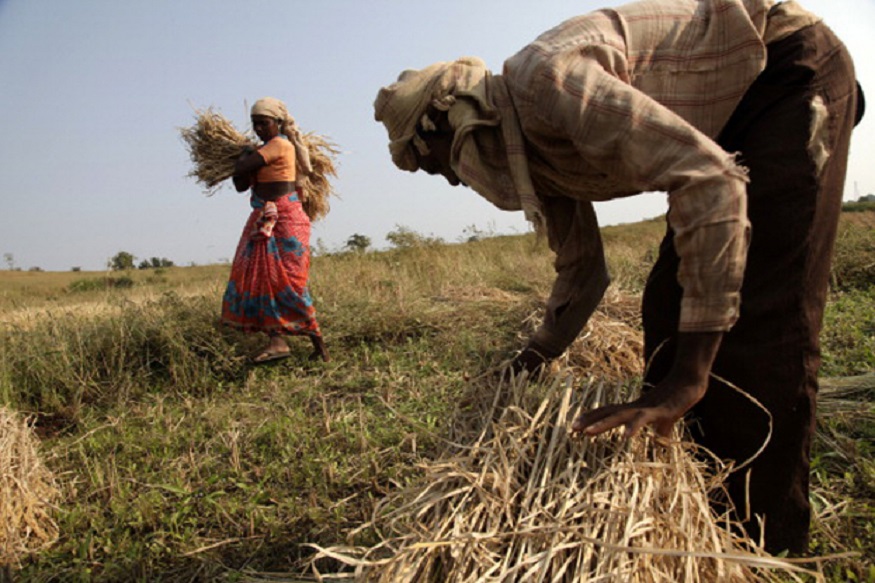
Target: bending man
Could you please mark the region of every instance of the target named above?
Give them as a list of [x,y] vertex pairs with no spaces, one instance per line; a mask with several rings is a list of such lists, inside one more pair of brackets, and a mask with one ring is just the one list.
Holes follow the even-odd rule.
[[[768,0],[648,0],[571,19],[547,32],[504,63],[503,75],[492,75],[478,58],[467,58],[402,73],[397,82],[379,91],[374,116],[388,128],[392,160],[401,169],[442,175],[452,184],[464,183],[502,209],[520,210],[547,235],[558,272],[543,323],[512,364],[518,370],[535,370],[560,355],[577,336],[599,302],[609,282],[593,202],[653,191],[668,192],[667,233],[645,290],[642,310],[650,390],[635,402],[604,407],[576,418],[573,429],[593,435],[623,425],[630,436],[649,423],[661,434],[690,411],[695,437],[718,455],[741,462],[753,455],[766,439],[770,421],[773,433],[766,449],[745,472],[733,473],[727,486],[751,537],[760,537],[757,517],[764,518],[766,547],[771,551],[807,551],[809,447],[814,424],[820,332],[832,251],[840,210],[850,133],[863,107],[851,60],[844,46],[820,20],[794,2],[775,4]],[[769,417],[709,373],[749,392],[769,410]]]

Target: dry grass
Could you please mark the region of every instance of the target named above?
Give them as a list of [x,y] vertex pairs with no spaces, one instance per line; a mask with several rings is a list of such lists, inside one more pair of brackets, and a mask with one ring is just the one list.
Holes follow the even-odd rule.
[[[683,533],[682,519],[709,534],[714,527],[702,518],[702,500],[717,478],[682,474],[691,457],[682,445],[660,450],[649,440],[624,443],[613,437],[573,441],[563,431],[579,403],[590,407],[590,367],[607,362],[594,376],[616,391],[610,371],[641,369],[633,357],[608,360],[639,346],[638,297],[645,271],[644,250],[622,256],[626,276],[613,279],[624,295],[608,293],[590,327],[546,384],[533,384],[524,394],[509,386],[504,413],[493,405],[498,384],[476,377],[523,344],[529,333],[518,326],[550,292],[553,258],[530,236],[487,239],[464,245],[432,245],[381,253],[341,253],[315,257],[313,289],[335,358],[329,366],[304,364],[308,349],[292,344],[297,356],[273,368],[248,369],[242,365],[247,340],[218,333],[212,323],[228,266],[168,269],[161,278],[133,271],[134,288],[66,293],[71,281],[106,274],[9,272],[0,277],[0,318],[12,326],[0,329],[0,396],[12,409],[34,411],[50,468],[64,478],[63,512],[54,513],[63,531],[55,545],[28,556],[14,574],[21,581],[314,581],[293,568],[313,553],[311,542],[351,563],[343,575],[375,578],[403,565],[425,565],[423,578],[465,564],[502,564],[482,580],[526,580],[573,578],[570,569],[560,576],[560,563],[581,555],[581,580],[601,562],[620,570],[600,580],[621,580],[636,567],[661,575],[689,564],[689,580],[703,579],[721,564],[730,576],[753,569],[763,557],[706,541],[687,549],[701,532]],[[826,386],[819,397],[819,431],[813,459],[814,551],[828,581],[867,580],[872,558],[872,393],[844,387],[834,392]],[[832,321],[825,359],[835,376],[871,371],[870,361],[853,363],[862,341],[844,329],[864,333],[871,328],[871,295],[847,292],[829,308],[850,314]],[[617,241],[645,239],[631,226],[614,234]],[[562,405],[569,370],[576,379],[567,408]],[[598,485],[617,491],[585,504]],[[510,572],[524,544],[532,559]],[[322,571],[341,570],[339,561],[316,560]],[[600,516],[615,530],[594,532]],[[637,371],[617,385],[637,386]],[[601,401],[625,401],[625,395],[604,394]],[[842,447],[824,445],[825,429]],[[651,496],[652,507],[633,507]],[[467,408],[453,409],[470,393]],[[344,536],[370,522],[350,540]]]
[[621,382],[643,375],[643,336],[640,329],[639,298],[619,291],[615,288],[610,288],[596,311],[590,319],[582,332],[567,350],[558,364],[569,368],[579,378],[593,377],[612,382]]
[[235,163],[246,148],[255,148],[256,142],[252,136],[240,133],[229,120],[210,108],[196,111],[196,121],[193,126],[180,129],[181,136],[188,148],[193,167],[189,175],[194,178],[206,188],[208,194],[213,194],[223,182],[233,176]]
[[[108,300],[105,294],[86,299],[72,300],[67,304],[47,306],[28,306],[6,310],[0,309],[0,331],[9,330],[24,332],[43,326],[47,321],[62,319],[78,319],[83,322],[100,320],[118,316],[135,305],[143,305],[156,302],[165,296],[166,292],[157,292],[154,288],[144,287],[126,292],[124,298],[113,301]],[[197,298],[206,298],[211,299],[221,294],[221,288],[214,285],[207,289],[197,288],[179,289],[173,292],[174,296],[182,300]]]
[[0,566],[16,565],[26,556],[49,546],[58,538],[58,527],[51,515],[51,507],[59,495],[54,476],[41,461],[38,450],[39,442],[26,419],[4,407],[0,407]]
[[[233,176],[236,161],[245,150],[258,147],[253,135],[239,132],[229,120],[210,108],[196,111],[196,123],[190,127],[180,129],[181,136],[188,149],[193,166],[189,176],[193,177],[204,186],[208,195],[212,195],[225,181]],[[299,172],[298,184],[302,192],[302,206],[312,221],[316,221],[327,215],[330,209],[329,197],[336,194],[330,180],[336,174],[335,159],[339,151],[336,145],[324,137],[311,132],[302,136],[309,153],[313,171],[309,176],[304,176]]]
[[422,466],[423,479],[378,503],[372,522],[362,528],[374,528],[382,540],[372,547],[318,547],[310,565],[318,577],[326,559],[349,566],[356,581],[394,582],[399,581],[440,582],[511,581],[737,582],[776,581],[778,575],[795,579],[801,568],[769,556],[753,543],[731,535],[726,520],[713,516],[707,498],[720,488],[721,476],[709,474],[677,433],[671,443],[659,443],[649,436],[627,441],[617,432],[598,439],[577,439],[567,432],[567,424],[577,411],[626,398],[624,387],[593,382],[575,389],[571,374],[531,389],[522,378],[495,387],[475,386],[475,403],[468,403],[470,424],[460,419],[461,433],[443,456]]
[[302,207],[312,221],[316,221],[326,216],[330,210],[329,198],[336,194],[329,178],[336,176],[336,170],[334,162],[339,151],[336,145],[322,136],[309,132],[302,137],[308,148],[313,171],[310,175],[298,180],[302,190]]
[[818,396],[818,430],[815,435],[820,450],[830,452],[833,457],[841,460],[847,467],[857,464],[866,464],[865,457],[860,454],[861,444],[857,438],[846,435],[834,423],[840,420],[844,425],[852,427],[864,427],[875,423],[875,372],[866,374],[839,378],[821,378]]

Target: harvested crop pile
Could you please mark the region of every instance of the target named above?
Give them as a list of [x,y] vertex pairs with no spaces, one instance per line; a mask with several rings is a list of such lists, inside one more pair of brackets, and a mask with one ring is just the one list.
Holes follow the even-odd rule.
[[[253,135],[239,132],[231,121],[213,109],[196,110],[196,121],[192,126],[180,129],[181,136],[187,147],[193,166],[189,174],[204,186],[208,195],[213,195],[225,181],[233,176],[236,161],[245,150],[257,147],[257,141]],[[334,161],[339,151],[336,146],[325,137],[312,133],[306,133],[301,137],[307,146],[313,171],[308,175],[298,172],[297,184],[300,189],[303,208],[312,221],[322,219],[330,210],[329,197],[335,193],[329,178],[337,175]]]
[[[612,288],[606,295],[575,341],[570,345],[562,357],[558,360],[554,369],[567,368],[577,376],[598,378],[610,382],[620,382],[643,374],[643,336],[639,324],[640,299],[636,296],[622,293]],[[522,337],[530,337],[544,317],[540,310],[526,318],[526,329],[522,331]]]
[[0,565],[7,566],[14,565],[27,555],[51,545],[58,537],[58,528],[50,513],[52,505],[59,495],[53,475],[40,459],[38,452],[39,443],[27,420],[4,407],[0,407]]
[[527,385],[518,379],[490,391],[480,390],[483,401],[472,404],[467,417],[460,415],[454,442],[440,458],[423,466],[423,479],[378,503],[372,522],[364,527],[377,533],[382,541],[370,548],[352,547],[317,548],[311,566],[320,578],[318,566],[347,565],[356,581],[380,582],[577,581],[669,582],[772,581],[779,575],[794,578],[799,568],[766,555],[751,542],[730,534],[726,521],[713,516],[707,497],[720,487],[721,477],[709,473],[680,439],[661,445],[647,435],[627,441],[616,432],[596,439],[572,438],[566,427],[577,410],[627,398],[622,385],[591,384],[575,389],[571,376],[553,376],[549,384]]

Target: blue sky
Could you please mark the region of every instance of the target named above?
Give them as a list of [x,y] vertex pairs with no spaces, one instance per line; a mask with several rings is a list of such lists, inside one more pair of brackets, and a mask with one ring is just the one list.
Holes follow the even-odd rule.
[[[109,257],[124,249],[139,258],[166,257],[181,265],[214,263],[231,257],[248,211],[248,198],[226,187],[209,199],[188,175],[190,163],[177,129],[194,123],[194,108],[214,106],[242,129],[249,127],[246,105],[267,94],[285,100],[303,130],[327,135],[341,147],[337,188],[341,196],[326,219],[313,225],[313,242],[338,250],[353,233],[369,236],[376,247],[386,245],[385,234],[400,225],[450,241],[459,240],[467,226],[498,233],[526,232],[527,226],[520,213],[499,212],[467,188],[452,188],[437,177],[398,171],[389,160],[385,130],[373,120],[372,103],[379,88],[393,81],[401,70],[475,54],[499,72],[504,59],[562,19],[615,3],[589,0],[475,0],[447,0],[437,3],[414,0],[251,0],[247,2],[216,0],[0,0],[0,171],[4,212],[0,213],[0,253],[12,255],[16,267],[66,271],[75,265],[85,270],[103,270]],[[845,199],[875,191],[875,66],[871,57],[875,52],[875,0],[805,0],[802,4],[823,16],[855,54],[859,78],[870,94],[870,111],[854,138]],[[602,225],[634,221],[664,212],[664,195],[648,194],[596,206]]]

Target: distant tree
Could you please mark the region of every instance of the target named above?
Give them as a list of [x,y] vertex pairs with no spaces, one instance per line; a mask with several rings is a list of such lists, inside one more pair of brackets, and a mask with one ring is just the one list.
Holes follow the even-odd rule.
[[108,261],[108,267],[112,270],[116,271],[129,270],[134,268],[135,256],[130,253],[124,251],[120,251]]
[[474,224],[471,224],[463,229],[463,233],[459,240],[461,242],[475,242],[495,235],[491,228],[485,230],[478,227]]
[[7,267],[10,271],[15,269],[15,266],[14,257],[12,253],[4,253],[4,260],[7,265]]
[[405,226],[396,225],[395,229],[386,235],[386,239],[396,248],[408,248],[429,245],[439,244],[444,241],[438,237],[430,236],[425,236]]
[[33,272],[41,272],[43,271],[42,268],[41,268],[37,266],[31,266],[28,271]]
[[75,266],[71,268],[72,273],[73,272],[79,272],[81,271],[81,267],[77,266]]
[[325,256],[330,254],[329,250],[322,238],[317,238],[317,239],[314,245],[311,245],[311,255],[315,257],[316,256]]
[[357,252],[365,252],[371,245],[371,239],[364,235],[356,233],[349,237],[344,246],[349,250]]
[[145,259],[138,264],[138,269],[147,269],[154,268],[154,269],[174,266],[174,262],[166,258],[161,258],[153,257],[148,260]]

